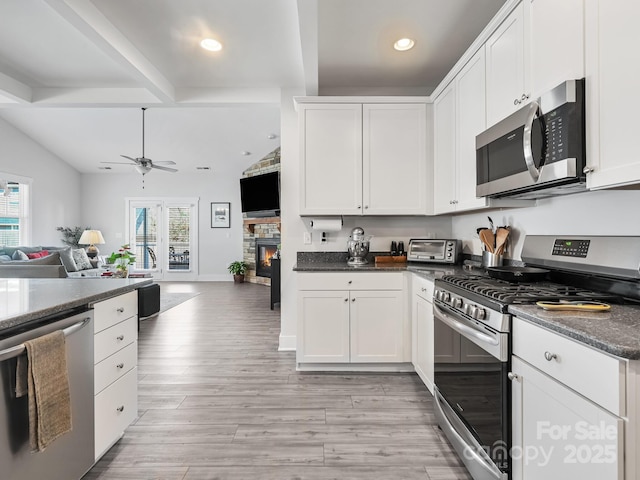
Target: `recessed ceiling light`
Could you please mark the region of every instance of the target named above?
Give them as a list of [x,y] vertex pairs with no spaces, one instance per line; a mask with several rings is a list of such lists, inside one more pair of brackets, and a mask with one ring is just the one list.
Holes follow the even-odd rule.
[[98,169],[103,170],[110,170],[113,168],[111,167],[105,166],[103,167],[98,167]]
[[212,168],[208,166],[197,166],[196,169],[199,170],[209,170]]
[[206,38],[207,39],[203,39],[200,43],[201,47],[207,50],[212,51],[220,51],[222,48],[222,44],[218,41],[214,39]]
[[251,152],[247,151],[243,151],[242,150],[241,155],[246,156],[252,155],[251,154]]
[[276,139],[277,137],[277,135],[272,133],[266,136],[268,137],[266,138],[271,139]]
[[415,41],[413,39],[407,38],[403,38],[398,40],[394,43],[394,49],[398,50],[399,51],[405,51],[410,49],[415,45]]

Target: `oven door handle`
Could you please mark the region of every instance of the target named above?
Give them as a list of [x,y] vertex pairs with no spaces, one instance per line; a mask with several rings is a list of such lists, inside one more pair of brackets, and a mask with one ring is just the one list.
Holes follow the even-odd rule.
[[486,452],[479,443],[467,429],[457,415],[449,405],[436,386],[434,389],[434,397],[435,415],[441,428],[455,449],[460,455],[464,464],[465,464],[474,479],[483,480],[506,480],[508,475],[500,471]]
[[497,347],[500,343],[499,339],[464,324],[446,313],[438,306],[434,303],[433,308],[438,318],[453,329],[459,332],[472,337],[480,341]]

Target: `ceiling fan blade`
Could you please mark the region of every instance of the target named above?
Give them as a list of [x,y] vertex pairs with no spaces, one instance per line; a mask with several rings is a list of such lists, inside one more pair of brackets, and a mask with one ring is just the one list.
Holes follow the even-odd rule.
[[158,166],[154,164],[150,166],[152,167],[151,168],[157,169],[174,173],[178,171],[177,169],[170,168],[166,167]]
[[127,162],[108,162],[102,161],[99,163],[106,164],[113,164],[126,165],[130,165],[131,167],[131,164]]
[[124,155],[120,155],[121,157],[126,158],[136,163],[136,164],[139,163],[139,160],[131,157],[129,156]]
[[154,161],[153,163],[156,165],[175,165],[177,164],[173,161]]

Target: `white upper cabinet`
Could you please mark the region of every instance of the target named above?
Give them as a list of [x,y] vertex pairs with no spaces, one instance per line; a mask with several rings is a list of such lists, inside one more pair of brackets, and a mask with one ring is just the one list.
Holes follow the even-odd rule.
[[585,74],[584,61],[584,0],[524,0],[529,3],[530,33],[529,45],[530,59],[530,79],[532,98],[537,98],[541,94],[552,89],[566,80],[583,78]]
[[[527,103],[530,96],[528,81],[528,48],[526,44],[528,35],[528,29],[525,15],[528,11],[525,7],[526,0],[517,6],[488,39],[486,43],[486,62],[487,68],[486,87],[487,109],[487,125],[490,126],[503,119]],[[547,36],[554,32],[545,32]]]
[[487,199],[476,197],[476,160],[475,137],[486,128],[485,79],[485,60],[484,49],[480,49],[469,61],[451,83],[434,101],[434,117],[435,121],[434,140],[434,185],[434,213],[439,214],[487,207]]
[[640,42],[640,29],[637,22],[640,17],[640,2],[624,0],[585,0],[586,35],[586,61],[587,157],[588,168],[593,170],[587,176],[587,187],[594,189],[640,183],[640,157],[637,146],[637,113],[640,109],[640,98],[637,93],[640,74],[640,63],[638,59],[637,46]]
[[427,214],[430,178],[427,162],[427,117],[425,104],[381,104],[303,103],[299,105],[301,157],[301,215],[422,215]]
[[363,109],[363,196],[364,214],[375,215],[402,214],[427,214],[427,201],[426,118],[426,104],[364,104]]
[[300,213],[308,215],[337,214],[361,214],[362,208],[362,104],[301,104],[299,108],[299,119],[301,154],[301,198]]

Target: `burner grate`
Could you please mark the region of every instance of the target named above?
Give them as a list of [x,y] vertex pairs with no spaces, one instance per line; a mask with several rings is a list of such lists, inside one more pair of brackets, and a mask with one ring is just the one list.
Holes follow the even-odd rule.
[[446,283],[504,304],[530,304],[539,301],[551,301],[584,299],[608,301],[617,301],[617,297],[607,293],[596,292],[572,286],[547,282],[525,283],[513,283],[489,277],[477,275],[444,275],[441,280]]

